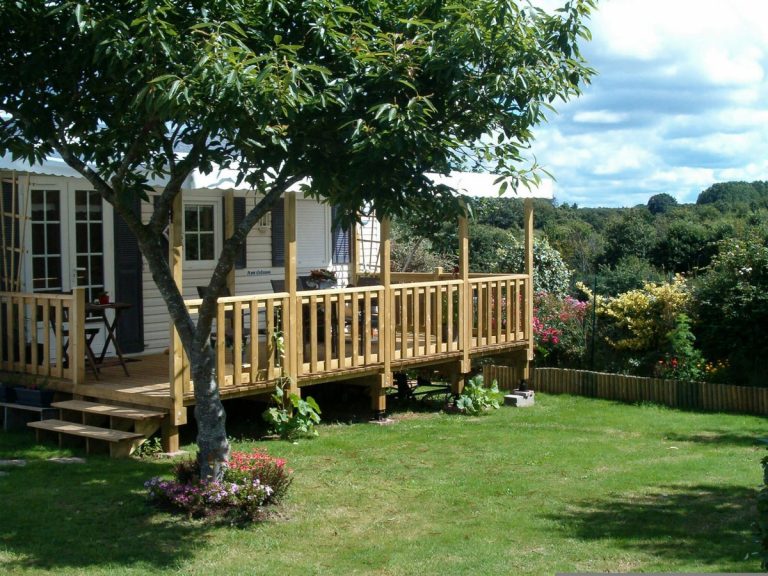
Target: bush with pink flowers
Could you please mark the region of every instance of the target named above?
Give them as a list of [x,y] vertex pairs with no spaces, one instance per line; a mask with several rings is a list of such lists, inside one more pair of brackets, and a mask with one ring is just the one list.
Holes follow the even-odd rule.
[[150,501],[159,508],[183,513],[194,518],[221,518],[238,522],[256,521],[265,517],[268,506],[279,504],[285,496],[292,481],[291,472],[286,466],[285,460],[273,457],[259,450],[249,452],[233,451],[222,481],[207,481],[200,479],[198,460],[185,460],[175,466],[174,479],[170,480],[154,477],[145,483]]
[[564,297],[550,292],[537,292],[534,297],[534,308],[533,327],[538,365],[570,367],[580,365],[586,352],[588,328],[586,320],[589,304],[569,296]]

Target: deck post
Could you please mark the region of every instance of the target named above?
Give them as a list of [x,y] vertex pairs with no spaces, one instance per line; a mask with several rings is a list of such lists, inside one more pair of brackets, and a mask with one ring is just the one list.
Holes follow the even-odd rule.
[[290,379],[289,390],[290,394],[300,394],[298,386],[298,349],[303,343],[297,341],[298,327],[302,311],[302,305],[297,294],[297,251],[296,228],[296,192],[285,192],[285,223],[284,230],[285,262],[284,267],[285,279],[285,286],[290,295],[290,309],[288,315],[288,333],[284,337],[285,349],[285,375]]
[[179,428],[180,427],[173,424],[170,417],[165,417],[161,423],[161,439],[163,451],[170,454],[180,451]]
[[384,288],[383,311],[383,330],[380,322],[379,329],[379,338],[380,352],[384,351],[383,363],[382,388],[390,387],[392,380],[392,359],[394,355],[394,325],[392,312],[394,305],[394,297],[391,287],[391,221],[387,216],[380,220],[381,261],[380,276],[381,282]]
[[[183,405],[184,353],[180,338],[172,322],[171,321],[169,344],[169,379],[170,385],[171,407],[169,422],[163,426],[162,438],[164,449],[169,452],[178,451],[178,426],[185,424],[187,420],[186,409]],[[183,213],[182,194],[180,191],[173,200],[169,225],[169,263],[174,280],[180,292],[182,292],[183,284],[183,228]]]
[[451,393],[456,396],[461,395],[465,385],[466,375],[463,371],[462,365],[462,361],[460,361],[451,366],[449,374],[449,379],[451,386]]
[[371,399],[371,407],[373,415],[373,420],[383,420],[386,415],[386,375],[383,374],[375,377],[369,387]]
[[80,393],[78,389],[79,385],[83,384],[85,379],[85,361],[86,353],[85,330],[85,318],[86,314],[85,309],[85,287],[77,287],[73,289],[73,297],[69,314],[70,349],[69,353],[71,372],[71,376],[73,384],[73,394],[76,398]]
[[526,297],[525,302],[525,325],[527,332],[527,359],[524,371],[524,378],[529,381],[531,373],[531,364],[533,360],[534,345],[533,322],[533,298],[534,268],[533,249],[534,241],[533,200],[527,197],[524,201],[524,229],[525,239],[524,243],[525,251],[525,273],[528,277],[528,287],[525,293]]
[[[231,189],[225,192],[224,199],[224,210],[225,214],[224,223],[224,235],[227,239],[231,238],[235,231],[234,214],[234,193]],[[235,276],[235,269],[233,265],[227,275],[227,285],[230,295],[236,295]]]
[[460,292],[461,296],[460,315],[460,343],[462,354],[460,372],[468,374],[471,370],[470,352],[472,337],[472,292],[469,280],[469,227],[467,215],[463,215],[459,219],[459,276],[462,282]]

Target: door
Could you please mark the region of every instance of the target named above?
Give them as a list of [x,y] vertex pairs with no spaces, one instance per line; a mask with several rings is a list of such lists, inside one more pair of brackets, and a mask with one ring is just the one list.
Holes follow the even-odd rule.
[[[29,223],[27,227],[28,264],[26,268],[26,286],[34,292],[69,292],[76,287],[84,287],[86,301],[95,301],[99,294],[106,291],[112,293],[114,269],[112,259],[105,256],[113,253],[113,236],[105,233],[112,230],[112,212],[110,207],[104,203],[98,193],[90,189],[81,182],[67,182],[60,179],[35,179],[29,186],[28,194],[29,210]],[[100,350],[104,337],[103,330],[94,341],[94,349]]]
[[27,285],[33,292],[69,292],[75,287],[86,287],[86,301],[94,301],[102,291],[109,291],[113,287],[111,259],[104,256],[111,252],[113,239],[104,232],[112,229],[112,209],[104,204],[97,192],[76,184],[60,184],[53,182],[36,181],[30,184],[28,240],[30,265],[27,269]]

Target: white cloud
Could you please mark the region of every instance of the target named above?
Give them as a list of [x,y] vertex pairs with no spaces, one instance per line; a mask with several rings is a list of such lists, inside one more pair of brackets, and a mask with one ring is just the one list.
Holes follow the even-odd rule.
[[573,121],[578,123],[616,124],[627,119],[627,114],[604,110],[597,110],[593,111],[587,111],[574,114]]
[[590,25],[594,41],[582,47],[589,63],[599,71],[582,98],[560,106],[558,115],[536,130],[537,139],[532,150],[539,162],[556,176],[555,193],[559,200],[587,205],[632,205],[646,202],[650,195],[667,191],[682,201],[694,201],[701,190],[720,180],[768,180],[768,159],[764,159],[768,141],[768,73],[768,0],[605,0],[599,3]]

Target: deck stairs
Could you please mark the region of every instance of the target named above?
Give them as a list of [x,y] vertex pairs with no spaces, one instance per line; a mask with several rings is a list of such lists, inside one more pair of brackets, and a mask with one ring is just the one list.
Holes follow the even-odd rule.
[[29,422],[28,426],[36,429],[37,439],[41,441],[50,436],[55,436],[60,446],[64,445],[66,441],[85,442],[86,453],[90,454],[108,451],[111,457],[126,457],[133,453],[141,444],[159,429],[167,413],[161,411],[82,400],[68,400],[52,403],[50,407],[59,409],[60,414],[58,419],[51,419]]

